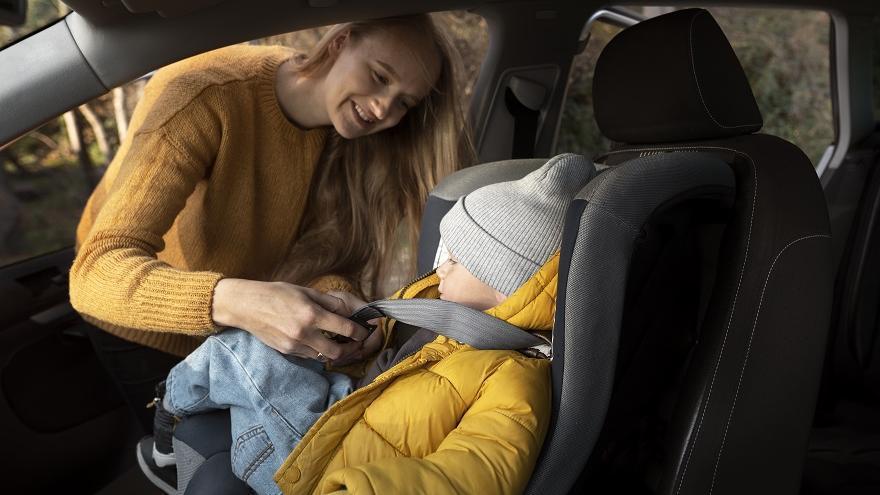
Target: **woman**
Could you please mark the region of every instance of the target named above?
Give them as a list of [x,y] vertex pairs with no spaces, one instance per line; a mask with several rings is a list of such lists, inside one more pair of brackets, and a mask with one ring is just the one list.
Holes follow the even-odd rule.
[[[278,47],[233,46],[189,59],[159,71],[149,84],[131,122],[130,132],[88,203],[77,231],[78,251],[70,275],[71,302],[85,319],[106,331],[93,334],[95,345],[148,432],[151,414],[142,407],[152,395],[152,388],[178,359],[196,347],[203,337],[227,327],[240,327],[282,353],[321,360],[358,358],[366,331],[345,318],[351,311],[341,300],[320,291],[356,288],[372,296],[368,282],[377,280],[390,262],[393,234],[403,213],[404,225],[414,232],[426,195],[439,179],[468,161],[454,84],[452,47],[427,15],[349,23],[332,28],[307,58]],[[319,328],[354,339],[346,345],[326,338]]]

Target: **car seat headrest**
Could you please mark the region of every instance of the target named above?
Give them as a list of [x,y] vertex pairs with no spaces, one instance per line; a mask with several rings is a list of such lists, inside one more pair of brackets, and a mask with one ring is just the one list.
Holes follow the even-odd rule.
[[597,61],[593,83],[596,121],[602,133],[611,140],[623,143],[642,144],[719,138],[754,133],[762,127],[762,117],[742,67],[723,32],[709,12],[703,9],[685,9],[640,22],[616,35],[605,48]]

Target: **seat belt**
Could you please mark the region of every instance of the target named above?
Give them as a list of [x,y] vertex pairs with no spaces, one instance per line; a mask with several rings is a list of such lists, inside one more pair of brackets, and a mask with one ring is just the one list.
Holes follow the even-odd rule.
[[366,322],[372,319],[382,317],[392,318],[400,322],[426,329],[481,350],[521,350],[540,345],[548,344],[547,340],[525,331],[509,323],[482,312],[457,303],[435,299],[385,299],[372,302],[358,309],[349,319],[366,327]]
[[547,93],[546,88],[540,84],[517,76],[512,76],[505,92],[505,105],[514,119],[514,132],[511,159],[534,158],[540,111]]

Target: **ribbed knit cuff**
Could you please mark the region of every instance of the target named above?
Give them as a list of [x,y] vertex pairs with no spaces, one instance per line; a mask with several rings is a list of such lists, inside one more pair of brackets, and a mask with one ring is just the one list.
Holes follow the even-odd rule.
[[150,278],[149,289],[139,294],[138,301],[141,307],[137,309],[144,319],[144,327],[151,329],[164,329],[192,335],[207,335],[217,330],[212,318],[213,292],[218,282],[223,278],[223,274],[212,272],[185,272],[167,269],[155,271]]

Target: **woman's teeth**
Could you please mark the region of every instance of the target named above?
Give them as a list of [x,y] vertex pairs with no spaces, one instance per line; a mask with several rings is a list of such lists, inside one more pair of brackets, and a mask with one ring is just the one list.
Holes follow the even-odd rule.
[[369,118],[365,111],[356,103],[354,103],[354,107],[359,117],[364,121],[371,124],[375,122],[373,119]]

